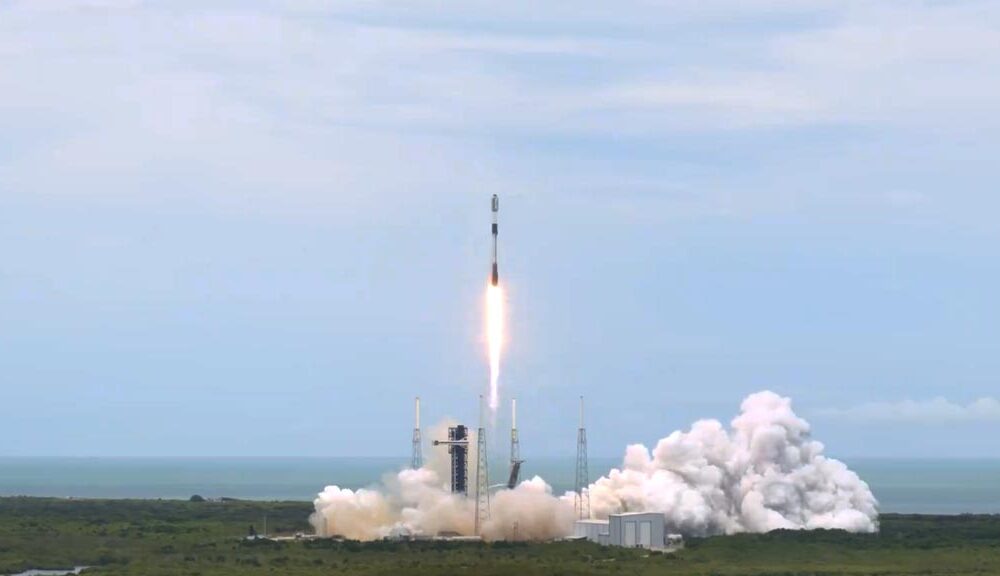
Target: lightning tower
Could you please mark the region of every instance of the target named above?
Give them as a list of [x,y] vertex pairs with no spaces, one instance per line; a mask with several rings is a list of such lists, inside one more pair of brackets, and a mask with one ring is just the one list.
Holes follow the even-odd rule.
[[575,491],[575,505],[579,519],[586,519],[590,517],[588,460],[586,430],[584,420],[584,406],[583,395],[580,398],[580,422],[578,431],[577,446],[576,472]]
[[519,442],[516,418],[516,398],[511,401],[512,414],[511,427],[510,452],[510,472],[507,486],[510,490],[516,487],[519,477],[520,466],[524,461],[520,459],[519,450]]
[[411,469],[418,469],[422,467],[422,443],[420,423],[420,397],[415,397],[415,426],[413,430],[412,441],[412,448]]
[[479,401],[480,412],[477,436],[477,473],[475,532],[476,536],[481,535],[481,530],[485,523],[490,517],[490,508],[487,451],[484,410],[485,406],[483,396],[480,394]]

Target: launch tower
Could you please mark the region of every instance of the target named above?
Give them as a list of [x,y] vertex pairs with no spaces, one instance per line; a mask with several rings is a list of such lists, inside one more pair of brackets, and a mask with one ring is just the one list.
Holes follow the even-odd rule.
[[468,445],[468,430],[466,426],[459,424],[448,429],[448,440],[441,441],[435,440],[433,445],[447,445],[451,460],[451,492],[458,494],[467,494],[467,467]]

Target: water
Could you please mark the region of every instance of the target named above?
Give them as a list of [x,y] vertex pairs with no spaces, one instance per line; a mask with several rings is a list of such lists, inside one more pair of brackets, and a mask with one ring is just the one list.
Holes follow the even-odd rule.
[[940,459],[917,460],[899,459],[857,459],[846,462],[869,484],[880,504],[880,510],[887,512],[955,514],[962,513],[1000,513],[1000,460],[974,460]]
[[[246,459],[144,459],[0,458],[0,496],[18,495],[93,498],[151,498],[186,499],[193,495],[270,500],[311,500],[327,483],[358,489],[378,482],[384,473],[397,470],[406,464],[407,458],[349,458],[303,459],[264,458]],[[847,462],[872,488],[884,512],[921,513],[1000,513],[1000,460],[922,460],[856,459]],[[560,493],[572,489],[575,463],[572,459],[528,459],[524,466],[522,477],[540,474]],[[617,458],[591,458],[590,473],[592,479],[621,463]],[[495,484],[507,478],[502,462],[490,472]]]
[[93,498],[147,498],[186,499],[195,494],[210,498],[224,497],[267,500],[311,500],[325,485],[333,483],[352,488],[363,487],[378,481],[384,473],[398,469],[405,460],[397,458],[333,458],[327,459],[239,458],[0,458],[0,496],[18,495]]

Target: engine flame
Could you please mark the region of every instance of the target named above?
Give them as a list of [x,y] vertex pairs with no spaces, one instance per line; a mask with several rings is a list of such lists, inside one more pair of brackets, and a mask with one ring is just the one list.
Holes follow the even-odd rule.
[[487,291],[487,333],[490,374],[489,404],[491,411],[495,413],[499,403],[499,381],[500,361],[503,339],[504,324],[503,293],[500,286],[489,285]]

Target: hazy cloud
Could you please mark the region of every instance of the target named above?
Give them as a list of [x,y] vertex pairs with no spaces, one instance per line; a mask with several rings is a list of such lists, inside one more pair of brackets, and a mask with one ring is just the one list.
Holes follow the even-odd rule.
[[866,403],[843,409],[835,408],[822,411],[823,415],[863,421],[897,422],[931,424],[940,424],[982,421],[1000,421],[1000,400],[990,397],[983,397],[964,405],[953,402],[943,397],[937,397],[927,400],[912,400],[908,399],[897,402],[878,402]]
[[[565,156],[522,159],[504,137],[539,142],[581,137],[623,142],[680,142],[690,134],[706,138],[771,131],[919,129],[912,139],[942,142],[941,134],[974,133],[985,156],[996,138],[986,127],[1000,119],[1000,6],[976,0],[959,4],[774,0],[655,3],[556,3],[530,7],[481,3],[451,6],[445,15],[425,3],[345,2],[332,6],[307,0],[256,4],[176,3],[168,9],[153,3],[105,0],[90,2],[12,2],[0,7],[0,151],[0,185],[13,193],[152,195],[167,178],[193,182],[208,195],[224,198],[235,190],[287,200],[325,198],[356,205],[362,200],[441,190],[441,182],[522,190],[544,181],[553,189],[577,188],[573,178],[620,187],[624,175],[640,186],[663,187],[662,163],[648,159],[642,167],[615,165],[614,155],[581,168],[559,164]],[[814,157],[785,162],[773,181],[748,191],[746,181],[721,182],[715,172],[692,164],[671,171],[672,186],[701,191],[693,202],[716,211],[754,210],[832,194],[856,207],[860,195],[830,158],[872,157],[856,140]],[[805,182],[795,182],[786,166],[800,166]],[[819,181],[837,189],[821,191]]]

